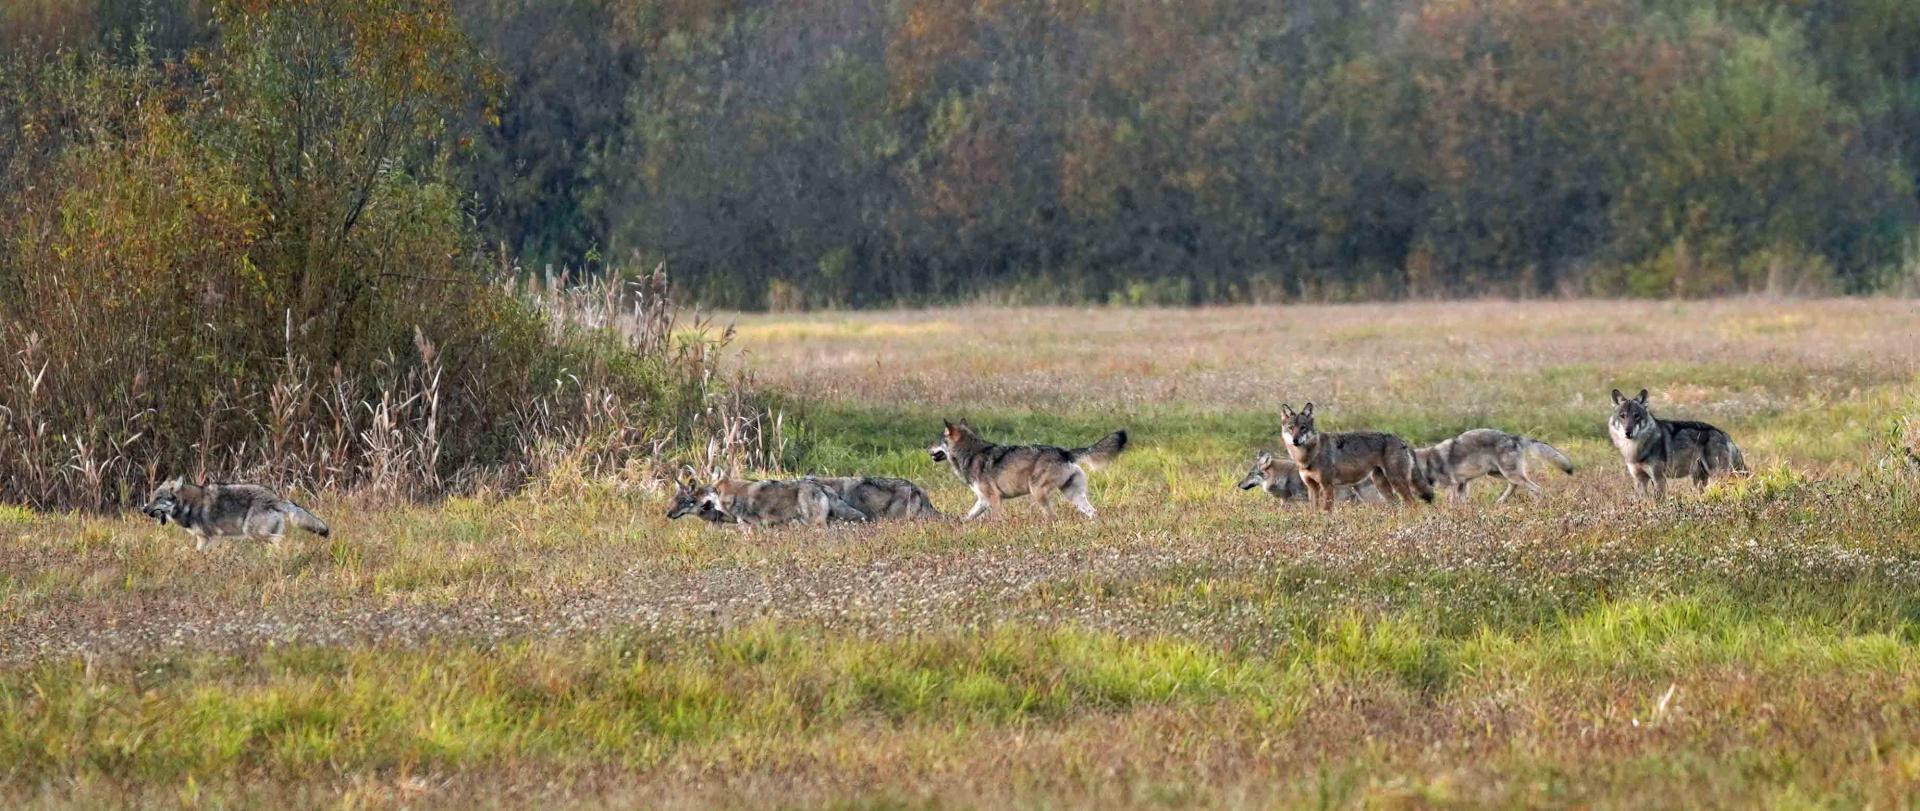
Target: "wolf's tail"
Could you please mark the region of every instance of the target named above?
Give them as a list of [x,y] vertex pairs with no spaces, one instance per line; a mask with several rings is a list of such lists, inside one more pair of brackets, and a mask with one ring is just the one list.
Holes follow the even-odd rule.
[[1097,469],[1113,461],[1128,445],[1128,433],[1124,430],[1117,430],[1088,447],[1071,450],[1070,454],[1073,462],[1089,469]]
[[1571,475],[1574,471],[1574,467],[1568,458],[1558,449],[1542,441],[1528,437],[1525,439],[1526,447],[1539,453],[1550,460],[1565,473]]
[[865,522],[871,520],[867,514],[835,494],[828,492],[828,520]]
[[292,524],[322,537],[330,537],[330,528],[317,516],[303,507],[290,501],[285,501],[282,505],[283,510]]

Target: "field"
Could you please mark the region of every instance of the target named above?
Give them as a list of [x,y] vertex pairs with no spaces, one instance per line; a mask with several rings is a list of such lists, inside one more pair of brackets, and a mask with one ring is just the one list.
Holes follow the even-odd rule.
[[[185,535],[143,519],[37,515],[0,507],[0,802],[8,806],[191,805],[782,807],[1238,807],[1282,805],[1903,806],[1920,786],[1920,509],[1910,452],[1920,435],[1920,324],[1909,301],[1733,301],[1678,303],[1463,303],[1167,310],[992,309],[738,317],[740,361],[785,399],[794,469],[910,476],[950,515],[972,498],[924,453],[944,417],[966,417],[991,438],[1078,445],[1125,426],[1137,444],[1092,481],[1099,519],[1044,522],[1021,500],[990,521],[740,533],[662,518],[663,494],[581,483],[512,497],[397,506],[323,493],[309,500],[336,532],[197,554]],[[1579,470],[1540,476],[1549,494],[1495,504],[1485,482],[1469,504],[1313,512],[1232,488],[1259,448],[1275,446],[1278,404],[1309,400],[1327,429],[1377,427],[1426,443],[1481,425],[1534,435],[1565,449]],[[1610,388],[1651,388],[1656,415],[1710,420],[1734,434],[1756,474],[1651,504],[1633,498],[1603,428]]]

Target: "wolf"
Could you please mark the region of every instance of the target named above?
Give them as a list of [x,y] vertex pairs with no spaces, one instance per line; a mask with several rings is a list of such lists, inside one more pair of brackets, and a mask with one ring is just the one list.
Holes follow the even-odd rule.
[[1044,516],[1053,516],[1051,497],[1057,492],[1089,519],[1098,515],[1087,496],[1087,472],[1113,461],[1128,445],[1128,433],[1118,429],[1087,447],[1072,449],[1043,445],[999,445],[985,440],[964,420],[958,423],[946,420],[942,433],[927,450],[934,463],[948,462],[957,476],[976,494],[976,503],[964,518],[974,521],[998,506],[1002,499],[1033,495]]
[[788,524],[804,524],[821,527],[830,521],[868,521],[870,517],[841,498],[819,482],[809,479],[781,480],[752,480],[723,477],[705,490],[701,498],[702,515],[708,510],[718,513],[720,517],[707,519],[717,523],[739,522],[754,528]]
[[[1274,497],[1287,501],[1302,501],[1307,499],[1308,493],[1297,466],[1290,458],[1278,457],[1267,451],[1260,451],[1250,471],[1235,485],[1238,489],[1249,490],[1259,487]],[[1369,478],[1356,486],[1336,488],[1336,497],[1343,502],[1382,501],[1384,497]]]
[[1704,489],[1711,473],[1747,473],[1748,469],[1741,451],[1725,431],[1704,422],[1657,419],[1648,408],[1648,391],[1644,389],[1631,399],[1615,388],[1611,393],[1615,408],[1608,421],[1609,433],[1615,447],[1620,450],[1628,473],[1637,493],[1651,493],[1655,499],[1664,497],[1667,477],[1691,477],[1699,488]]
[[1407,442],[1398,436],[1379,432],[1319,432],[1315,426],[1313,403],[1309,402],[1298,412],[1283,402],[1282,438],[1290,457],[1298,467],[1311,499],[1320,503],[1323,509],[1331,510],[1334,498],[1333,488],[1357,485],[1372,476],[1381,491],[1391,493],[1409,504],[1416,495],[1429,504],[1434,499],[1431,487],[1414,474],[1413,452]]
[[873,519],[938,519],[942,517],[919,486],[907,479],[868,477],[808,477],[823,486],[840,498]]
[[1538,440],[1493,429],[1482,428],[1469,430],[1455,437],[1415,451],[1416,476],[1433,488],[1446,487],[1450,492],[1450,500],[1465,499],[1470,482],[1485,475],[1504,479],[1507,485],[1496,501],[1505,501],[1519,485],[1537,494],[1543,492],[1527,471],[1529,451],[1538,452],[1567,474],[1572,474],[1573,466],[1568,458],[1556,448]]
[[738,519],[719,510],[710,503],[708,497],[710,488],[688,479],[678,479],[676,483],[676,491],[666,512],[666,517],[672,521],[690,515],[695,515],[704,520],[716,524],[738,523]]
[[196,550],[204,550],[214,543],[232,536],[279,542],[290,524],[324,537],[330,536],[330,528],[313,513],[264,486],[248,484],[189,483],[182,476],[164,482],[154,490],[141,512],[164,525],[170,522],[178,525],[196,537]]

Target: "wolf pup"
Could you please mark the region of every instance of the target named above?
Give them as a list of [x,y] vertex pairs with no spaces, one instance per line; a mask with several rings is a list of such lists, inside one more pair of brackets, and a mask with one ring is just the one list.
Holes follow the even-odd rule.
[[1416,495],[1430,504],[1433,499],[1432,488],[1414,474],[1413,452],[1406,441],[1395,435],[1378,432],[1320,432],[1315,428],[1313,403],[1309,402],[1298,412],[1283,403],[1282,437],[1290,457],[1298,467],[1311,499],[1330,511],[1333,503],[1333,488],[1357,485],[1372,476],[1382,492],[1390,492],[1409,504]]
[[939,438],[927,449],[934,463],[948,462],[957,476],[975,493],[977,502],[964,518],[973,521],[998,506],[1002,499],[1032,494],[1045,517],[1053,517],[1051,498],[1057,492],[1084,515],[1091,518],[1098,514],[1087,498],[1087,471],[1110,463],[1128,446],[1128,436],[1125,430],[1116,430],[1088,447],[1071,449],[1042,445],[997,445],[982,438],[965,420],[957,424],[948,420]]
[[[1264,450],[1257,455],[1253,466],[1235,487],[1247,491],[1259,486],[1271,495],[1284,501],[1305,501],[1309,495],[1297,465],[1290,458],[1278,457]],[[1337,488],[1337,498],[1344,502],[1379,501],[1385,499],[1369,478],[1356,486]]]
[[874,519],[938,519],[942,517],[919,486],[907,479],[868,477],[808,477],[823,486],[849,504]]
[[1457,501],[1466,497],[1469,483],[1483,475],[1505,479],[1506,487],[1496,501],[1505,501],[1519,485],[1537,494],[1544,491],[1531,477],[1527,469],[1528,451],[1537,451],[1567,474],[1573,473],[1573,465],[1561,451],[1541,441],[1492,429],[1469,430],[1432,446],[1415,450],[1416,475],[1433,488],[1448,487],[1451,500]]
[[825,526],[830,521],[868,521],[870,516],[851,505],[818,482],[808,479],[786,480],[751,480],[723,477],[707,488],[702,498],[702,511],[712,509],[722,517],[707,519],[718,522],[737,521],[754,528],[790,524],[805,524],[817,527]]
[[1650,493],[1656,498],[1664,497],[1666,479],[1672,477],[1690,477],[1703,490],[1711,473],[1748,472],[1743,454],[1725,431],[1703,422],[1665,420],[1654,417],[1647,406],[1648,392],[1645,388],[1634,398],[1625,397],[1617,388],[1611,393],[1615,408],[1608,422],[1610,438],[1621,453],[1637,493]]
[[189,483],[181,476],[160,484],[140,511],[163,524],[174,523],[196,536],[196,549],[204,550],[213,543],[231,537],[276,541],[284,537],[289,524],[325,537],[331,533],[329,527],[311,512],[264,486],[245,484]]

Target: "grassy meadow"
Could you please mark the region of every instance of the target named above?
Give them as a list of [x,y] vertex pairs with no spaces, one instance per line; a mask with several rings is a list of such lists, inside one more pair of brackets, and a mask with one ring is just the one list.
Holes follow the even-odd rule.
[[[48,516],[0,507],[0,803],[10,807],[170,806],[1052,808],[1346,806],[1908,806],[1920,785],[1920,513],[1912,451],[1920,447],[1920,322],[1909,301],[1507,302],[1188,309],[987,309],[736,316],[738,361],[785,401],[790,471],[909,476],[952,516],[973,498],[924,452],[944,417],[967,418],[989,438],[1080,446],[1124,426],[1136,443],[1091,484],[1099,519],[1044,522],[1024,499],[991,520],[743,532],[663,519],[664,493],[557,480],[536,493],[400,506],[326,493],[304,498],[335,532],[197,554],[188,536],[139,517]],[[1323,429],[1390,429],[1424,445],[1481,425],[1540,437],[1567,452],[1578,471],[1538,475],[1547,495],[1493,503],[1499,484],[1478,483],[1471,503],[1410,508],[1348,505],[1325,515],[1231,488],[1259,449],[1277,446],[1278,404],[1315,401]],[[1707,420],[1731,431],[1756,473],[1655,503],[1634,499],[1604,427],[1610,388],[1651,388],[1656,415]]]

